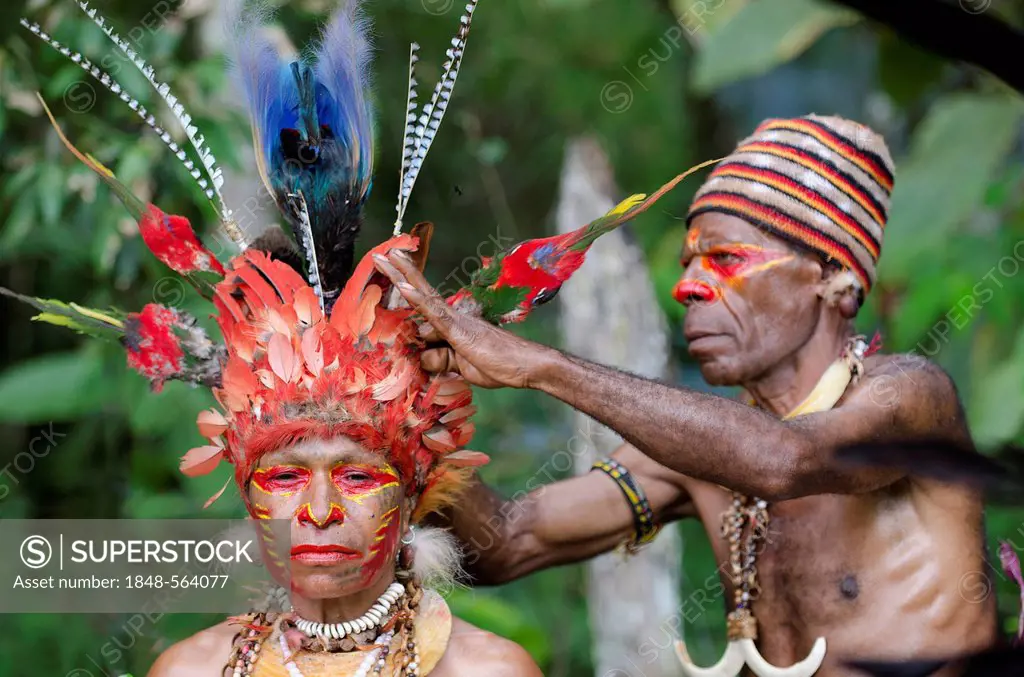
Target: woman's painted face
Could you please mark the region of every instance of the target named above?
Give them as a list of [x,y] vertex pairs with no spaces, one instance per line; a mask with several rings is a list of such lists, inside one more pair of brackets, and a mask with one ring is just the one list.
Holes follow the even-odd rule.
[[349,438],[337,438],[329,441],[310,440],[267,454],[261,458],[251,478],[248,493],[254,516],[261,519],[288,520],[290,524],[290,578],[293,591],[310,599],[341,597],[375,585],[382,577],[393,573],[401,537],[408,519],[408,511],[403,511],[403,488],[397,473],[381,455],[368,452]]

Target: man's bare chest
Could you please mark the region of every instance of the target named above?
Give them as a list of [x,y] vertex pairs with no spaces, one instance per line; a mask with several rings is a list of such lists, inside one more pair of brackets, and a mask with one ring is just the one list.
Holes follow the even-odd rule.
[[[759,537],[754,543],[754,564],[759,591],[753,603],[755,614],[763,622],[778,621],[782,627],[792,624],[808,627],[828,625],[842,617],[856,612],[872,585],[870,555],[880,547],[875,507],[861,498],[829,495],[803,498],[768,506],[768,525],[759,531]],[[694,497],[712,545],[727,594],[727,604],[732,607],[733,596],[730,542],[721,533],[722,517],[732,509],[732,496],[715,486],[715,493]],[[744,534],[744,541],[749,535],[748,529]]]

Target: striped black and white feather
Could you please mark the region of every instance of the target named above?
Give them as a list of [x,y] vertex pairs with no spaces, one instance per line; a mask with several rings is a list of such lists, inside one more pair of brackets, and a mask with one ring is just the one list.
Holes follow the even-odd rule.
[[[470,0],[460,18],[459,28],[446,53],[442,76],[436,84],[430,99],[423,107],[417,116],[415,101],[411,102],[407,119],[406,138],[403,147],[403,167],[397,207],[396,234],[401,231],[401,222],[420,171],[447,109],[461,66],[474,13],[479,0]],[[414,92],[415,84],[412,80],[412,69],[410,69],[410,91]]]
[[185,128],[186,133],[201,158],[201,163],[196,163],[186,150],[175,141],[171,134],[157,123],[155,115],[126,91],[120,82],[80,53],[62,44],[43,30],[39,24],[23,18],[19,19],[20,24],[91,76],[110,92],[118,96],[149,127],[153,130],[181,164],[218,213],[225,231],[237,245],[243,249],[247,246],[244,235],[231,218],[231,211],[227,208],[220,191],[223,181],[223,175],[214,157],[205,146],[205,141],[191,122],[191,116],[170,92],[169,87],[156,81],[152,67],[148,65],[110,28],[105,19],[84,3],[79,3],[82,8],[120,48],[124,45],[125,53],[149,81],[153,83],[161,97],[170,107],[176,118]]
[[[415,64],[419,61],[418,52],[420,46],[416,43],[411,43],[410,48],[408,86],[402,160],[399,185],[404,185],[405,178],[411,168],[417,147],[416,123],[417,119],[416,111],[417,107],[417,83],[415,75]],[[405,208],[405,203],[400,197],[396,206],[397,216],[394,226],[393,236],[400,235]]]
[[319,300],[321,311],[325,310],[323,287],[320,277],[320,270],[316,253],[315,240],[307,203],[301,191],[287,196],[292,202],[292,210],[297,214],[298,226],[296,232],[302,252],[308,262],[308,280]]
[[81,0],[76,3],[80,8],[108,37],[146,79],[167,105],[184,130],[188,139],[199,158],[200,164],[189,171],[210,200],[216,198],[222,219],[226,220],[231,216],[220,190],[223,184],[223,175],[197,126],[192,123],[192,116],[171,90],[170,86],[157,80],[154,68],[145,62],[113,28],[108,21],[86,2]]

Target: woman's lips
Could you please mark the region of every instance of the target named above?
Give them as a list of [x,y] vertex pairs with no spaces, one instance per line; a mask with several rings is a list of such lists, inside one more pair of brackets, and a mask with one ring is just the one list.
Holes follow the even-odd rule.
[[357,551],[340,545],[321,545],[306,544],[294,546],[291,550],[291,560],[304,564],[313,565],[329,565],[348,560],[357,559],[362,555]]

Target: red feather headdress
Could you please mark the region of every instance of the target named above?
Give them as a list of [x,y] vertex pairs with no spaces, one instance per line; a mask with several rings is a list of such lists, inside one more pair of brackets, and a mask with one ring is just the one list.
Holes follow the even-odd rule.
[[421,341],[409,308],[387,308],[390,282],[375,270],[371,255],[396,250],[415,252],[418,238],[401,234],[374,248],[359,263],[329,315],[324,315],[314,291],[292,268],[253,249],[235,259],[223,281],[216,285],[214,301],[228,352],[220,386],[212,389],[223,411],[204,411],[198,419],[201,432],[212,444],[188,452],[181,466],[187,474],[210,472],[222,458],[234,464],[237,484],[245,486],[258,459],[266,453],[308,438],[349,437],[368,450],[384,454],[404,479],[410,495],[436,489],[445,495],[464,476],[463,467],[487,461],[482,454],[458,453],[473,437],[471,389],[459,376],[430,376],[420,366]]

